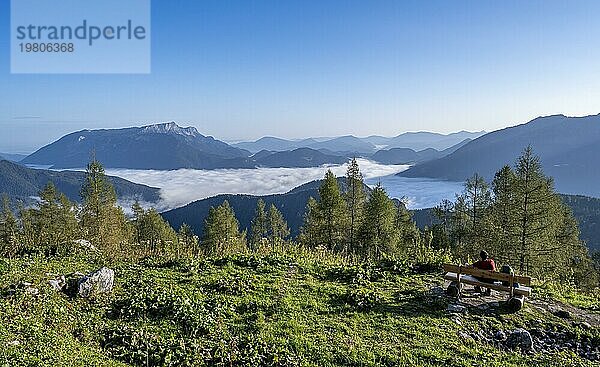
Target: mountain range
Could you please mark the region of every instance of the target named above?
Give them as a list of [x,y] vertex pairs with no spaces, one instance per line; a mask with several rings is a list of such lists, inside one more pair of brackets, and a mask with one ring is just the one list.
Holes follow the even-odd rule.
[[[5,160],[0,160],[0,193],[6,194],[13,203],[20,200],[27,204],[36,201],[32,198],[38,197],[39,193],[49,182],[53,182],[59,191],[63,193],[71,200],[77,202],[81,202],[80,191],[85,179],[85,172],[61,171],[56,171],[28,168],[21,165]],[[150,203],[157,203],[160,198],[159,189],[143,185],[130,182],[121,178],[108,176],[109,181],[114,185],[117,195],[120,200],[136,199]]]
[[466,139],[474,139],[486,133],[484,132],[472,132],[460,131],[462,132],[453,133],[446,135],[437,133],[425,132],[407,132],[394,137],[372,136],[361,138],[349,135],[340,137],[330,138],[310,138],[299,140],[290,140],[274,137],[264,137],[252,142],[240,142],[231,145],[252,152],[258,152],[262,150],[277,151],[291,150],[303,147],[320,150],[325,149],[329,151],[350,154],[370,155],[379,150],[397,148],[406,148],[418,151],[430,148],[440,151],[451,147],[462,142]]
[[600,115],[580,117],[567,117],[562,114],[537,118],[527,123],[492,132],[471,141],[445,157],[418,164],[398,174],[405,177],[424,177],[456,181],[462,181],[471,176],[476,172],[489,180],[493,178],[494,173],[504,165],[513,165],[526,146],[531,145],[535,154],[539,156],[546,174],[554,178],[557,190],[562,193],[577,194],[600,197],[600,171],[595,157],[600,157]]
[[378,151],[369,157],[370,159],[383,164],[411,164],[420,163],[440,158],[452,153],[468,143],[472,139],[465,139],[465,140],[455,145],[440,151],[433,148],[429,148],[417,151],[409,148],[399,148],[383,149]]
[[[92,156],[102,162],[106,168],[116,168],[170,170],[183,168],[198,169],[273,167],[314,167],[326,164],[340,164],[355,156],[367,158],[386,164],[411,164],[441,157],[451,152],[479,133],[462,132],[448,135],[428,133],[410,133],[391,138],[378,137],[362,138],[347,136],[332,138],[310,138],[299,141],[292,141],[278,138],[266,137],[255,142],[239,143],[232,145],[201,134],[193,127],[181,127],[174,122],[119,129],[83,130],[69,134],[50,144],[43,147],[20,161],[24,164],[29,165],[47,166],[54,169],[81,168],[85,166]],[[387,138],[392,145],[404,144],[415,147],[425,147],[417,152],[413,149],[404,147],[387,150],[378,150],[381,146],[374,145],[369,139],[380,141]],[[442,152],[433,147],[446,147]]]
[[13,162],[18,162],[28,156],[25,154],[8,153],[0,152],[0,160],[7,160]]
[[[212,137],[208,137],[201,134],[193,127],[183,128],[172,122],[161,124],[120,129],[84,130],[69,134],[50,144],[38,150],[21,161],[25,164],[38,165],[50,165],[54,168],[78,168],[85,167],[92,155],[107,167],[116,168],[145,169],[165,169],[194,168],[203,169],[236,167],[243,164],[249,152],[233,147]],[[247,162],[246,167],[251,166]]]

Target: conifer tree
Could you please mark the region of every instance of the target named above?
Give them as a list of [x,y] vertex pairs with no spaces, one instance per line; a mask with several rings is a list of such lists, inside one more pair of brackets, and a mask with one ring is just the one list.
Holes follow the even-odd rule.
[[432,213],[434,217],[440,223],[435,223],[431,226],[431,230],[434,235],[435,244],[438,249],[451,249],[450,237],[453,213],[454,211],[454,203],[448,199],[444,199],[439,205],[433,208]]
[[303,223],[300,229],[299,242],[305,246],[314,249],[323,245],[320,229],[322,220],[318,207],[318,203],[313,197],[309,197],[303,219]]
[[420,244],[420,232],[412,218],[411,212],[408,210],[403,202],[398,202],[396,206],[396,226],[399,231],[399,250],[405,252],[417,248]]
[[220,256],[226,254],[230,254],[244,251],[246,246],[245,241],[245,234],[240,232],[239,223],[235,216],[236,215],[226,199],[220,206],[211,208],[207,217],[205,220],[204,235],[202,246],[207,255],[212,256]]
[[450,239],[455,254],[464,259],[470,251],[471,249],[467,246],[469,234],[469,224],[470,222],[469,211],[463,195],[457,195],[456,200],[453,206],[453,211],[450,220]]
[[78,222],[76,217],[75,206],[68,200],[64,194],[58,192],[52,183],[48,183],[44,190],[40,191],[40,202],[37,209],[33,210],[34,219],[34,223],[36,230],[36,241],[38,246],[42,246],[41,250],[48,252],[55,253],[61,245],[63,246],[77,239],[78,226]]
[[129,240],[129,230],[127,221],[121,208],[117,206],[117,198],[113,185],[107,180],[103,166],[95,159],[88,164],[86,171],[86,178],[81,191],[82,202],[81,219],[82,228],[90,241],[104,249],[108,249],[125,241]]
[[326,174],[323,182],[319,189],[319,199],[317,207],[319,212],[319,216],[322,220],[320,224],[319,232],[323,235],[323,242],[328,249],[332,251],[341,252],[345,249],[346,235],[348,227],[348,217],[346,204],[340,192],[340,188],[337,179],[330,169]]
[[162,252],[172,250],[177,246],[177,235],[170,225],[166,222],[154,208],[144,210],[136,200],[132,207],[134,214],[133,224],[136,242],[146,245],[152,251],[157,251]]
[[463,195],[469,219],[468,234],[468,239],[469,247],[468,251],[474,255],[479,253],[482,247],[486,246],[486,234],[483,227],[483,221],[487,210],[491,202],[491,194],[488,186],[483,177],[476,173],[471,178],[467,179]]
[[531,262],[541,260],[536,253],[544,244],[548,244],[551,237],[553,218],[559,206],[554,192],[552,180],[544,175],[539,158],[533,154],[533,149],[529,145],[518,159],[516,167],[516,199],[518,218],[517,228],[518,234],[518,268],[521,273],[528,272]]
[[365,218],[361,230],[361,237],[364,248],[363,253],[366,257],[379,259],[384,254],[394,254],[398,252],[398,243],[400,239],[400,232],[398,228],[396,219],[397,215],[396,208],[393,202],[388,196],[380,183],[373,189],[365,207]]
[[499,170],[495,175],[492,184],[492,188],[494,199],[489,211],[485,226],[489,237],[490,249],[495,255],[496,260],[509,264],[516,264],[517,254],[517,245],[518,241],[517,224],[518,220],[516,196],[516,177],[514,172],[510,166],[506,165]]
[[265,204],[263,200],[259,199],[256,206],[255,215],[251,222],[250,244],[251,250],[256,251],[259,247],[263,240],[267,238],[269,229],[268,228],[268,219],[267,214],[265,208]]
[[288,225],[283,216],[281,212],[276,208],[274,204],[269,207],[268,218],[268,235],[271,245],[273,252],[277,245],[281,245],[290,234],[290,231]]
[[356,158],[352,158],[348,167],[346,175],[346,191],[344,196],[345,198],[348,210],[348,248],[351,253],[355,253],[360,249],[359,236],[359,232],[363,218],[363,213],[366,196],[364,190],[364,185],[363,178],[358,165]]
[[35,219],[35,208],[26,208],[22,202],[18,202],[18,207],[20,230],[18,234],[18,242],[23,246],[23,250],[27,251],[29,250],[33,250],[36,245],[37,239],[37,233]]
[[183,223],[180,227],[178,233],[178,241],[179,245],[186,249],[194,254],[197,254],[198,246],[198,238],[195,234],[192,228],[187,223]]

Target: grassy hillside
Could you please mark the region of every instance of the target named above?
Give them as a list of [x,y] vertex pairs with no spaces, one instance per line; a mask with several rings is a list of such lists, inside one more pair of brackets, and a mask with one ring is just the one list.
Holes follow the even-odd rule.
[[[441,294],[442,279],[435,266],[430,272],[418,272],[403,262],[386,261],[370,266],[343,266],[338,259],[300,252],[292,255],[251,255],[199,260],[160,261],[147,258],[133,263],[106,263],[89,255],[56,260],[37,258],[0,261],[0,366],[84,366],[170,365],[362,366],[521,366],[536,364],[540,366],[592,366],[594,362],[580,356],[580,349],[588,345],[597,349],[600,345],[598,322],[599,299],[577,295],[567,300],[576,307],[550,298],[551,291],[537,287],[534,297],[519,314],[506,313],[502,304],[475,298],[467,313],[453,314],[447,311],[448,305],[457,302]],[[56,275],[97,270],[102,264],[115,269],[115,289],[109,296],[91,300],[69,297],[52,289],[47,282]],[[501,330],[508,332],[519,327],[569,336],[572,348],[556,339],[557,351],[545,352],[541,345],[535,346],[537,352],[509,351],[488,337]],[[557,307],[569,308],[571,320],[553,316]],[[23,288],[21,281],[33,284]]]

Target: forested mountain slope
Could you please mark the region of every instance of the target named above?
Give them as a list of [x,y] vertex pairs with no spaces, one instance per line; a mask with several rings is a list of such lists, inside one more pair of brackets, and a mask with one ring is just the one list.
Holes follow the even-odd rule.
[[[85,172],[40,170],[28,168],[18,164],[4,160],[0,162],[0,191],[8,196],[12,201],[21,200],[27,203],[32,201],[31,197],[37,197],[39,193],[49,182],[53,182],[59,191],[63,193],[71,200],[77,202],[81,200],[80,191],[85,178]],[[114,185],[117,196],[121,199],[137,198],[138,200],[150,203],[156,203],[160,198],[159,189],[140,184],[136,184],[118,177],[108,177],[109,181]]]
[[497,169],[505,165],[512,165],[515,158],[530,144],[535,153],[540,156],[545,173],[554,178],[557,190],[563,193],[600,197],[600,170],[598,170],[596,157],[600,157],[600,115],[581,117],[567,117],[563,115],[554,116],[541,117],[524,124],[492,132],[475,139],[448,156],[435,160],[416,165],[398,175],[406,177],[428,177],[462,182],[476,172],[490,180]]

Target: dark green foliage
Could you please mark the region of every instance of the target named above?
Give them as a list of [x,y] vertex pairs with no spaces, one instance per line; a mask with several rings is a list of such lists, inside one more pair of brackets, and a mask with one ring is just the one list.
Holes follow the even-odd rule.
[[340,188],[337,180],[332,172],[328,169],[324,180],[319,188],[319,200],[309,200],[305,214],[305,218],[300,237],[303,244],[311,248],[315,248],[320,247],[335,252],[341,252],[346,251],[346,245],[348,225],[348,216],[346,204],[342,196]]
[[344,297],[345,302],[350,305],[361,311],[364,311],[372,309],[378,305],[379,305],[382,300],[381,296],[377,292],[377,291],[369,287],[365,287],[357,285],[354,285],[348,289]]

